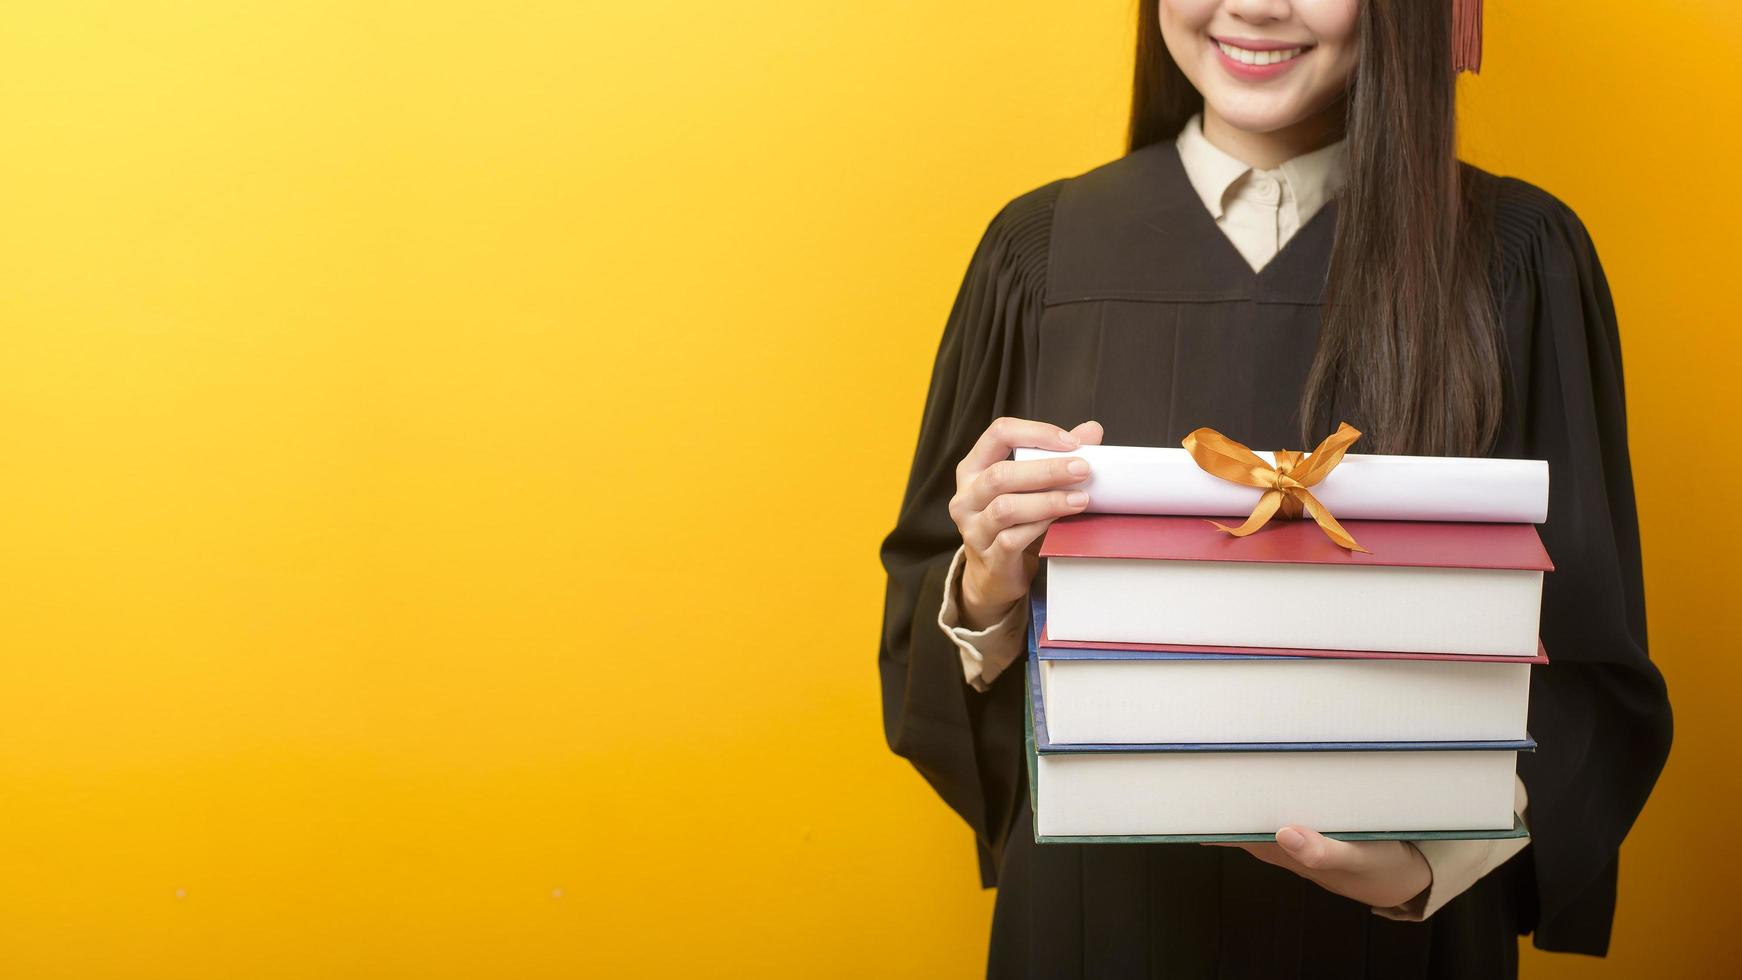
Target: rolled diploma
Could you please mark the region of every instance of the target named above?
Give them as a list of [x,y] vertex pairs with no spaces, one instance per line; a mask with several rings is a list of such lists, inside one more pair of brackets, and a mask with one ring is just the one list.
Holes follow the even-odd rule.
[[[1549,474],[1547,460],[1362,454],[1347,454],[1310,492],[1338,519],[1543,523],[1547,518]],[[1184,448],[1120,446],[1084,446],[1070,453],[1019,447],[1014,453],[1017,461],[1076,456],[1089,462],[1092,474],[1083,488],[1090,494],[1088,512],[1246,517],[1257,503],[1264,490],[1226,481],[1201,469]],[[1254,450],[1255,454],[1274,466],[1274,452]]]

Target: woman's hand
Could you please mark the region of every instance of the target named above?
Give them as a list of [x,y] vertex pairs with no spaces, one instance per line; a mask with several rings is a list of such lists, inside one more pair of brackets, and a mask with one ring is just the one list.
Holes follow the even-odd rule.
[[1326,889],[1372,907],[1388,908],[1406,903],[1428,888],[1433,881],[1431,868],[1417,847],[1406,841],[1337,841],[1307,829],[1289,826],[1278,830],[1275,843],[1231,843],[1218,846],[1239,847],[1261,860],[1286,869],[1312,881]]
[[1048,423],[1005,417],[993,422],[957,467],[957,490],[948,508],[963,538],[966,554],[961,589],[962,623],[979,630],[998,622],[1028,591],[1038,567],[1037,543],[1048,526],[1059,517],[1081,512],[1087,506],[1088,494],[1068,489],[1089,479],[1089,464],[1078,457],[1015,462],[1008,458],[1015,447],[1028,447],[1069,452],[1081,445],[1099,445],[1104,433],[1098,421],[1085,422],[1068,432]]

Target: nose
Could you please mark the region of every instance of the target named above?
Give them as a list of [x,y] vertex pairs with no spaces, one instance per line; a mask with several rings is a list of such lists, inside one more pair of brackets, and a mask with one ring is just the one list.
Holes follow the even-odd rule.
[[1292,0],[1225,0],[1224,9],[1237,19],[1250,23],[1265,23],[1288,19],[1292,13]]

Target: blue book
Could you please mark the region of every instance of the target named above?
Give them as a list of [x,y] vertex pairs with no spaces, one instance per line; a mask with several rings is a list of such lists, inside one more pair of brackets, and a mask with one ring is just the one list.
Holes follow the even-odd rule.
[[1048,737],[1045,699],[1039,685],[1040,658],[1030,656],[1025,678],[1029,703],[1025,737],[1037,843],[1266,841],[1283,825],[1302,825],[1338,839],[1497,839],[1527,835],[1512,810],[1516,752],[1535,748],[1531,739],[1493,741],[1141,743],[1058,745]]

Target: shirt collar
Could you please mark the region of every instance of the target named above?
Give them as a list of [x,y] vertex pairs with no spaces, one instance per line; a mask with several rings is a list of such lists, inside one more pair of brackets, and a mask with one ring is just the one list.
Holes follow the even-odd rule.
[[[1190,182],[1206,208],[1218,219],[1222,217],[1225,197],[1232,186],[1254,168],[1217,147],[1203,136],[1201,112],[1189,118],[1176,140],[1176,146]],[[1342,187],[1346,177],[1346,141],[1340,139],[1334,143],[1290,159],[1269,173],[1287,183],[1293,195],[1300,223],[1304,224],[1320,207]]]

